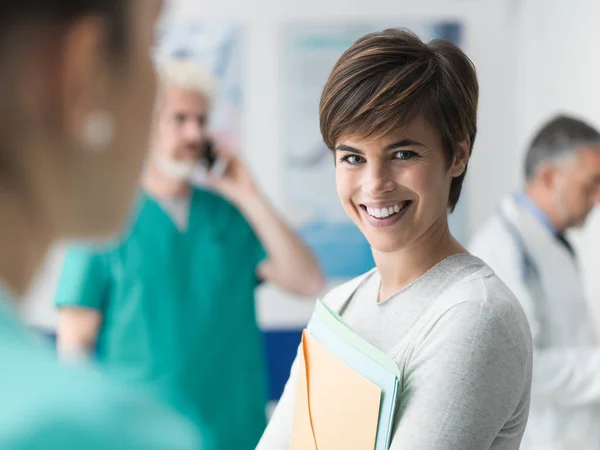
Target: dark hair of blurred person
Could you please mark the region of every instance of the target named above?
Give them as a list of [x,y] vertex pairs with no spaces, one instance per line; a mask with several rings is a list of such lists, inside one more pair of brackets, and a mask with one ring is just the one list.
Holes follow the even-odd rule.
[[191,425],[167,409],[132,389],[126,390],[105,380],[102,375],[85,368],[60,366],[52,353],[17,319],[14,308],[52,243],[60,239],[103,239],[119,231],[127,216],[143,163],[154,100],[155,76],[150,54],[155,22],[162,7],[161,0],[20,0],[0,2],[0,212],[0,399],[0,447],[4,449],[65,449],[198,448],[199,441]]

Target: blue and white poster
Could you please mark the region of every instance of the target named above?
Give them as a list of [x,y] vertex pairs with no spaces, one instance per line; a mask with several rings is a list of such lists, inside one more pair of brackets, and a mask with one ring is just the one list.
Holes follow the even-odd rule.
[[[289,209],[289,216],[294,218],[296,229],[316,254],[328,278],[333,279],[346,279],[362,274],[374,266],[370,247],[358,229],[347,217],[337,197],[333,155],[322,141],[319,128],[318,105],[323,87],[335,62],[354,41],[367,33],[395,27],[408,28],[425,40],[436,38],[450,39],[460,46],[462,38],[461,23],[440,21],[410,22],[400,20],[393,22],[303,23],[289,23],[284,26],[282,40],[283,82],[283,134],[286,144],[285,166],[284,171],[286,205]],[[450,225],[458,240],[464,240],[465,211],[460,207],[465,204],[465,199],[461,199],[459,206],[450,219]]]

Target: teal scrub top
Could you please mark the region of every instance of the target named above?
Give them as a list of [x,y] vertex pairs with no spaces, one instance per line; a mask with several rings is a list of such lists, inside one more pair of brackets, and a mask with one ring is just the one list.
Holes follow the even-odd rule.
[[7,295],[0,292],[0,448],[4,450],[78,450],[191,449],[202,449],[196,427],[181,416],[136,391],[115,385],[90,368],[59,365],[49,345],[46,345],[17,320]]
[[213,450],[254,449],[266,425],[266,377],[261,334],[256,322],[254,292],[259,281],[256,275],[257,264],[265,258],[265,252],[251,228],[239,211],[224,199],[206,190],[193,189],[187,231],[181,232],[156,200],[142,193],[132,224],[124,240],[112,248],[103,250],[81,247],[71,249],[66,258],[56,298],[58,307],[70,306],[92,308],[102,312],[103,320],[97,343],[97,358],[110,372],[128,381],[143,385],[193,419],[198,416],[209,427],[214,438]]

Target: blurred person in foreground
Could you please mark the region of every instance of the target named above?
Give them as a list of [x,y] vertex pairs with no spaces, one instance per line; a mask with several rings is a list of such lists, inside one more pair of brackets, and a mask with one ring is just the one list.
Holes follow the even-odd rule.
[[586,301],[575,251],[565,236],[569,229],[583,226],[590,212],[600,201],[600,135],[596,129],[581,120],[567,116],[557,116],[542,126],[533,139],[526,156],[524,189],[505,198],[495,213],[476,234],[469,249],[490,265],[515,294],[523,306],[531,326],[535,351],[531,414],[522,447],[526,450],[590,450],[600,448],[600,348]]
[[[276,213],[261,193],[240,158],[221,148],[208,132],[210,115],[216,93],[216,81],[210,72],[188,59],[168,59],[159,63],[159,88],[157,117],[152,135],[151,151],[134,217],[124,236],[112,246],[103,249],[87,246],[74,247],[67,255],[56,298],[60,313],[58,336],[59,350],[64,357],[96,352],[97,359],[110,373],[135,384],[141,384],[191,417],[200,416],[215,435],[214,450],[254,449],[266,425],[267,386],[261,334],[256,321],[254,291],[260,282],[269,282],[297,294],[308,296],[316,295],[323,287],[323,278],[313,255]],[[211,168],[206,186],[200,187],[190,182],[202,166]]]
[[[331,291],[323,300],[358,334],[394,360],[400,372],[400,389],[390,449],[518,449],[527,421],[530,396],[532,354],[531,337],[526,318],[516,298],[485,263],[468,253],[450,234],[447,215],[458,203],[476,133],[478,85],[475,69],[468,57],[450,41],[436,39],[426,44],[411,32],[393,29],[367,35],[353,44],[338,60],[324,88],[320,105],[320,120],[323,139],[334,155],[337,193],[347,213],[370,243],[377,268]],[[290,448],[298,367],[295,363],[281,400],[258,447],[262,450],[282,450]]]
[[16,304],[25,292],[51,244],[58,240],[94,240],[107,238],[120,231],[128,214],[144,160],[155,87],[155,74],[150,55],[155,23],[162,7],[161,0],[28,0],[0,2],[0,88],[2,99],[0,123],[0,447],[4,450],[67,450],[202,449],[194,423],[136,391],[117,384],[88,368],[60,366],[49,346],[32,334],[15,316]]

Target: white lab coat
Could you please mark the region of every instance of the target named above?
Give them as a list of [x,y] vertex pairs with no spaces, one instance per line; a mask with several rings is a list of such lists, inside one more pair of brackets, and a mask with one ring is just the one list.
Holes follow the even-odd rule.
[[520,205],[512,195],[503,200],[496,214],[476,233],[468,250],[485,261],[508,286],[521,302],[530,323],[534,347],[534,364],[531,407],[528,425],[521,446],[522,450],[600,450],[600,347],[597,342],[590,314],[587,308],[582,285],[576,263],[569,252],[541,221]]

